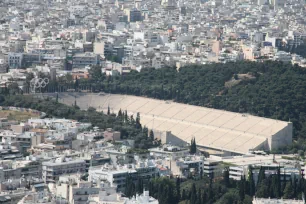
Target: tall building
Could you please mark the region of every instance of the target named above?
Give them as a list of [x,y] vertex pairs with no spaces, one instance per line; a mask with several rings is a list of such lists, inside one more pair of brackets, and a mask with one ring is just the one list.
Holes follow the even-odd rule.
[[142,16],[141,11],[136,9],[136,8],[132,9],[127,11],[128,18],[128,22],[133,22],[142,21]]

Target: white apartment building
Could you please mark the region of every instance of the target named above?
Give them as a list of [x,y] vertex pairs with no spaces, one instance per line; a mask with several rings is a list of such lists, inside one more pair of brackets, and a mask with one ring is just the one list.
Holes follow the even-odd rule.
[[91,195],[89,198],[89,203],[92,204],[123,204],[126,202],[127,198],[121,197],[121,194],[116,192],[117,186],[111,184],[107,182],[102,182],[100,183],[99,184],[99,193],[95,195]]
[[85,181],[80,181],[76,184],[78,185],[70,185],[69,190],[69,203],[74,204],[86,204],[90,195],[94,195],[99,193],[99,187],[93,187],[91,182]]
[[275,55],[273,59],[276,61],[280,61],[288,63],[291,63],[292,58],[291,54],[283,51],[277,51],[279,52],[275,53]]
[[185,148],[177,147],[179,146],[167,145],[163,145],[162,147],[158,147],[149,149],[150,155],[156,158],[165,158],[169,157],[169,158],[173,159],[181,157],[186,156],[189,154],[189,150]]
[[45,183],[53,182],[53,183],[57,181],[58,180],[60,175],[78,173],[84,173],[86,169],[86,164],[84,160],[69,160],[64,157],[60,157],[62,158],[58,158],[54,161],[44,162],[42,164],[42,176]]
[[120,167],[115,168],[114,166],[105,165],[102,167],[91,167],[89,170],[89,176],[88,180],[92,182],[97,182],[101,180],[102,180],[106,181],[110,183],[110,185],[117,185],[118,189],[122,191],[126,186],[126,180],[127,176],[131,176],[136,179],[137,175],[137,171],[136,170],[131,168],[131,165],[129,169],[128,166]]
[[241,180],[242,177],[247,175],[248,169],[248,167],[246,166],[230,166],[229,169],[229,178],[231,178],[235,180]]
[[204,169],[203,171],[204,175],[206,175],[212,178],[217,175],[221,174],[222,172],[222,171],[219,166],[220,161],[205,160],[203,164],[204,164],[203,169]]

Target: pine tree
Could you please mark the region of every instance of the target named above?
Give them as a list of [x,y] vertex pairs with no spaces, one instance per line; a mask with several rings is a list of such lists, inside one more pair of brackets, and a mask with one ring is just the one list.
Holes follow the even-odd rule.
[[110,115],[110,107],[108,105],[107,115]]

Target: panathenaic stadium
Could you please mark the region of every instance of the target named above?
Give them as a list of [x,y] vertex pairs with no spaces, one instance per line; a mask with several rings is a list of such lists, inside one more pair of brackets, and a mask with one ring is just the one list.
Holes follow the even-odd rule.
[[69,105],[74,104],[75,98],[79,107],[85,109],[89,107],[93,107],[97,109],[106,112],[109,106],[112,112],[116,113],[120,110],[127,110],[128,114],[135,114],[139,111],[141,118],[141,124],[155,131],[162,132],[170,131],[172,135],[184,141],[189,142],[194,137],[199,147],[208,149],[214,151],[220,151],[232,154],[243,154],[247,153],[251,150],[269,150],[276,149],[283,146],[291,144],[292,140],[292,123],[277,120],[258,117],[246,114],[236,113],[226,111],[176,103],[171,101],[166,101],[126,95],[102,94],[66,93],[59,94],[60,101]]

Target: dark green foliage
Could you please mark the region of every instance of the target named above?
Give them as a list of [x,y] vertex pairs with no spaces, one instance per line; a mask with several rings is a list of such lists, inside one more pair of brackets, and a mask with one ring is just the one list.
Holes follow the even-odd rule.
[[134,181],[133,183],[133,179],[129,174],[126,179],[126,183],[125,192],[124,192],[126,196],[130,198],[130,197],[135,196],[137,192],[136,191],[136,187]]
[[265,178],[265,171],[263,167],[260,167],[258,178],[257,183],[257,185],[261,183]]
[[[245,61],[233,63],[201,65],[202,66],[191,65],[180,69],[179,72],[174,68],[155,69],[151,68],[142,69],[141,72],[134,71],[124,76],[119,76],[107,77],[101,73],[101,69],[98,66],[91,70],[93,78],[79,80],[79,86],[84,86],[90,84],[98,89],[108,93],[118,93],[143,96],[191,104],[236,112],[245,113],[292,122],[294,127],[294,138],[299,139],[291,148],[292,152],[296,153],[299,149],[306,150],[306,108],[306,97],[305,93],[306,89],[306,70],[299,67],[279,62],[268,61],[263,63],[258,63]],[[233,77],[237,79],[238,84],[225,86],[225,82],[230,81]],[[247,74],[248,78],[239,77],[240,74]]]
[[153,130],[150,130],[149,135],[150,140],[153,141],[154,139],[154,134]]
[[[286,187],[281,192],[277,192],[279,184],[282,181],[278,179],[278,172],[262,179],[256,187],[256,194],[254,190],[255,186],[251,185],[255,181],[250,177],[253,173],[249,173],[248,180],[243,176],[240,181],[229,179],[230,185],[226,187],[227,179],[219,180],[218,179],[214,180],[204,176],[202,180],[194,179],[183,180],[179,178],[173,179],[164,177],[160,178],[151,179],[148,184],[148,190],[150,191],[150,195],[158,199],[160,203],[167,204],[187,203],[194,204],[206,204],[215,203],[222,204],[226,203],[230,204],[235,203],[240,204],[251,204],[253,196],[264,198],[277,198],[276,194],[284,194],[284,198],[301,199],[302,192],[306,191],[306,183],[304,179],[293,179],[286,182],[283,181]],[[226,176],[225,171],[223,176]]]
[[56,103],[58,103],[58,98],[59,100],[58,94],[57,92],[56,97]]
[[191,189],[190,204],[196,204],[197,198],[198,200],[196,188],[195,184],[193,184]]
[[294,190],[292,184],[292,180],[288,181],[290,182],[286,182],[286,186],[284,190],[284,198],[286,199],[290,199],[294,198]]
[[230,187],[230,181],[229,174],[229,170],[227,167],[225,170],[224,168],[223,177],[224,184],[226,187]]
[[255,194],[255,182],[253,176],[252,168],[253,167],[249,166],[249,173],[248,177],[249,189],[249,194],[250,196],[254,196]]
[[193,138],[191,139],[190,150],[190,154],[195,154],[197,151],[195,138]]
[[176,190],[177,200],[178,202],[181,198],[181,188],[180,187],[181,181],[180,177],[177,177],[176,182]]
[[168,204],[177,203],[178,198],[177,191],[174,181],[168,178],[164,177],[158,177],[160,178],[151,179],[149,183],[150,189],[150,195],[158,199],[160,204]]

